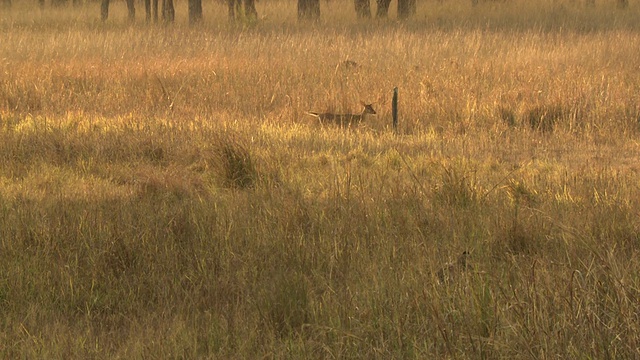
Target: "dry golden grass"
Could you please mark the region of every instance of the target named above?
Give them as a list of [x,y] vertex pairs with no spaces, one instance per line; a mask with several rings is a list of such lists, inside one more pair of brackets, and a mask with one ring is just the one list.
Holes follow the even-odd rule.
[[[297,24],[292,3],[259,1],[259,22],[228,25],[222,4],[205,4],[205,22],[194,29],[186,26],[186,4],[178,3],[176,26],[126,25],[123,3],[112,3],[112,19],[99,24],[97,3],[79,9],[39,10],[20,2],[0,16],[0,358],[634,358],[640,356],[639,198],[640,75],[638,6],[619,11],[613,2],[597,1],[595,9],[577,1],[483,2],[473,8],[469,1],[421,2],[417,19],[358,22],[349,4],[323,3],[323,21]],[[378,114],[362,127],[347,129],[319,125],[306,111],[358,112],[359,101],[374,102]],[[399,86],[401,119],[398,135],[391,132],[391,91]],[[467,266],[452,268],[449,281],[439,282],[437,272],[465,251]]]

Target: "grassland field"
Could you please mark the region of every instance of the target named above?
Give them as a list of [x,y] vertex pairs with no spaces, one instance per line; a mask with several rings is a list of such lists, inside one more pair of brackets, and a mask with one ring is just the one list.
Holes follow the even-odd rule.
[[[322,19],[316,22],[297,22],[294,1],[259,0],[257,21],[228,22],[224,4],[206,2],[203,23],[188,26],[186,2],[178,1],[174,25],[146,24],[141,17],[129,24],[123,2],[112,2],[109,21],[99,22],[99,3],[67,8],[40,8],[26,0],[0,10],[0,358],[49,359],[284,359],[500,359],[632,359],[640,357],[640,3],[632,0],[626,9],[618,9],[614,1],[597,0],[592,7],[579,0],[481,1],[475,7],[468,0],[419,1],[417,16],[399,23],[392,9],[388,20],[357,20],[351,2],[321,1]],[[360,101],[373,102],[378,114],[351,128],[321,125],[305,111],[359,112]],[[391,128],[392,88],[398,87],[400,117],[397,132]],[[456,260],[466,251],[466,267]]]

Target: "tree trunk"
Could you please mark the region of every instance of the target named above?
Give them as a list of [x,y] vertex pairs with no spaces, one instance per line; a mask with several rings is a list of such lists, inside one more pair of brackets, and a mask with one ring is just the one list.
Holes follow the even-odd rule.
[[201,21],[203,16],[202,13],[202,0],[188,0],[189,24],[193,24],[197,23]]
[[130,22],[134,22],[135,20],[135,7],[134,0],[126,0],[126,2],[128,10],[128,18]]
[[150,23],[151,21],[151,1],[149,0],[144,0],[145,12],[145,19],[147,23]]
[[406,19],[413,15],[415,15],[416,11],[416,0],[398,0],[398,18],[401,19]]
[[158,21],[158,9],[159,7],[158,0],[152,0],[152,16],[154,23],[157,23]]
[[255,6],[255,0],[244,0],[245,14],[246,18],[250,20],[255,20],[258,18],[258,14],[256,9]]
[[388,16],[388,12],[390,5],[391,0],[376,0],[377,4],[377,8],[376,15],[377,18],[385,18]]
[[236,4],[236,0],[227,0],[228,10],[228,14],[229,18],[231,21],[235,21],[235,14],[236,10],[235,8]]
[[[243,18],[250,21],[256,20],[258,18],[258,14],[255,5],[255,0],[227,0],[228,8],[228,13],[230,21],[234,21],[239,18]],[[244,6],[244,12],[242,11]]]
[[371,13],[370,4],[369,0],[354,0],[354,2],[356,13],[358,18],[371,18]]
[[101,5],[101,19],[103,22],[107,20],[108,19],[109,7],[109,0],[102,0]]
[[174,7],[173,0],[162,0],[162,18],[165,23],[173,23],[175,19],[175,11]]
[[302,20],[305,19],[320,19],[320,0],[298,0],[298,19]]

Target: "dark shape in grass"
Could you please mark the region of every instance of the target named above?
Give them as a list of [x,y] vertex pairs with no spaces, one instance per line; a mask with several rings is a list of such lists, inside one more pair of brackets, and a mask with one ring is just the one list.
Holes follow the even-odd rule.
[[287,337],[294,333],[299,333],[310,318],[310,301],[308,293],[308,286],[303,275],[296,273],[286,273],[282,273],[274,274],[271,285],[266,287],[262,298],[262,302],[260,311],[266,324],[274,330],[278,336]]
[[243,189],[254,187],[257,177],[257,172],[253,160],[247,147],[234,138],[228,136],[220,139],[219,149],[217,159],[220,166],[222,180],[223,186],[230,188]]
[[454,280],[457,274],[465,271],[474,269],[468,260],[469,256],[469,251],[465,251],[457,258],[456,262],[450,263],[441,268],[436,274],[438,279],[441,283],[447,283]]
[[502,106],[498,108],[498,114],[502,121],[510,127],[514,127],[517,125],[516,120],[516,116],[514,112],[514,111],[509,108]]
[[533,130],[544,132],[552,132],[558,122],[563,116],[564,113],[562,107],[555,105],[544,105],[542,106],[538,106],[530,110],[526,114],[526,121]]

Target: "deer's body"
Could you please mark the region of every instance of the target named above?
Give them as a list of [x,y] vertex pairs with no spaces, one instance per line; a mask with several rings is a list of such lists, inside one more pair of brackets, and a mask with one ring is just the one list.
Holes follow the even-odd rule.
[[363,121],[367,115],[373,115],[377,112],[373,109],[372,104],[368,104],[362,103],[364,107],[363,111],[358,114],[344,114],[326,113],[308,112],[308,114],[314,116],[318,118],[321,124],[335,124],[341,126],[346,126],[357,125]]

